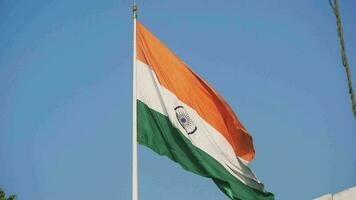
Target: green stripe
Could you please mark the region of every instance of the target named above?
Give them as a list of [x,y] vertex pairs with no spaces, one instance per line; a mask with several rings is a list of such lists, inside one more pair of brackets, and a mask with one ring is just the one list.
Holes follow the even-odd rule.
[[274,196],[272,193],[262,192],[249,187],[241,182],[230,174],[222,165],[209,155],[193,145],[178,129],[174,127],[168,118],[160,113],[150,108],[142,102],[138,100],[137,102],[138,124],[138,142],[150,148],[158,154],[169,157],[172,160],[180,164],[185,169],[196,174],[206,177],[212,178],[213,180],[222,191],[233,200],[273,200]]

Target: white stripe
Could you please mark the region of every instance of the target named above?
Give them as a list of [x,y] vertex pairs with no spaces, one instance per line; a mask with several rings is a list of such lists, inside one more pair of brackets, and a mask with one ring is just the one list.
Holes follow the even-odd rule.
[[[224,136],[202,118],[198,115],[196,111],[181,101],[171,92],[160,84],[155,74],[148,65],[137,59],[137,98],[151,108],[168,117],[174,126],[180,130],[191,142],[195,146],[210,155],[224,167],[228,172],[248,186],[260,190],[265,190],[263,185],[245,163],[238,157],[236,155],[231,145]],[[174,108],[178,106],[183,106],[195,124],[197,128],[196,132],[193,134],[188,134],[186,130],[182,127],[178,121]]]

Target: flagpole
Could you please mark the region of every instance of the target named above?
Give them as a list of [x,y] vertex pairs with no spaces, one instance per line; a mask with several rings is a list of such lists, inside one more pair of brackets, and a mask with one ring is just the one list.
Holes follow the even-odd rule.
[[136,26],[137,10],[137,6],[135,0],[134,0],[133,9],[133,26],[134,24],[133,31],[133,82],[133,97],[132,101],[133,111],[133,126],[132,147],[132,200],[138,200],[138,161],[137,156],[138,158],[137,143],[137,118],[136,87]]

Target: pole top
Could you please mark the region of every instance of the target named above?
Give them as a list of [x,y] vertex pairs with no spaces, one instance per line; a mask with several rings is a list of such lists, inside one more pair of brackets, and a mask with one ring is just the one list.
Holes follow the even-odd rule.
[[134,3],[132,8],[133,14],[133,18],[136,19],[137,17],[138,7],[134,1]]

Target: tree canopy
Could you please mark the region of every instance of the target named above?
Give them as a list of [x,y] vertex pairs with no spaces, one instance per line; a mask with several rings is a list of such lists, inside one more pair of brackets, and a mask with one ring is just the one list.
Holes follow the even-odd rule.
[[1,187],[0,190],[0,200],[15,200],[16,199],[16,195],[14,194],[13,194],[8,197],[7,198],[5,192]]

